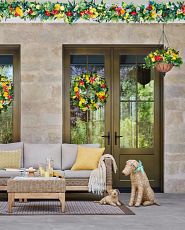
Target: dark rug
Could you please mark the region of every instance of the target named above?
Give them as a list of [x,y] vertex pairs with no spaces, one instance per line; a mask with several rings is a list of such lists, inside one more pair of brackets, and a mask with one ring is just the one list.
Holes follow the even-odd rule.
[[42,201],[38,200],[40,201],[29,201],[26,203],[15,202],[15,206],[13,208],[13,212],[10,214],[8,212],[8,205],[7,201],[0,201],[0,215],[131,215],[135,215],[130,209],[123,204],[119,207],[115,207],[108,205],[100,205],[100,204],[93,201],[66,201],[66,204],[65,213],[62,213],[61,208],[59,201],[54,201],[50,200],[46,201]]

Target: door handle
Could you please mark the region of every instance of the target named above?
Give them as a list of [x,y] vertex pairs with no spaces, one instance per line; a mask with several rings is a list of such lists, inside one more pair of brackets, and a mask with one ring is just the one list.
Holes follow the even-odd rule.
[[117,145],[117,138],[124,137],[116,134],[118,133],[116,132],[115,132],[115,145]]
[[108,138],[108,145],[110,145],[110,140],[111,136],[110,138],[110,132],[108,132],[108,135],[104,135],[101,137],[106,138]]

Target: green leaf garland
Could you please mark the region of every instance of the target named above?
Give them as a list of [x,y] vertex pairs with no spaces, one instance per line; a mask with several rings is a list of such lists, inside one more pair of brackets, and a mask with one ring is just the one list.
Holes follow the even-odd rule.
[[61,19],[65,22],[70,24],[80,20],[100,22],[140,22],[138,23],[147,22],[172,22],[178,20],[185,21],[185,2],[177,2],[157,3],[154,1],[150,1],[147,5],[143,5],[127,4],[123,1],[121,5],[115,4],[109,5],[105,2],[97,3],[96,4],[94,0],[88,1],[83,0],[79,2],[58,3],[60,2],[50,2],[50,1],[41,3],[39,2],[17,1],[10,2],[4,1],[0,1],[0,21],[18,17],[24,20],[30,20],[32,21],[38,19],[42,21],[61,20]]

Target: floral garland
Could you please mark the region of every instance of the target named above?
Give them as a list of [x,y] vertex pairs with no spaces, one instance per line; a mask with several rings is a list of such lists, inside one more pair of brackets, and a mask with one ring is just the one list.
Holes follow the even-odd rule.
[[154,68],[158,62],[162,62],[166,63],[171,64],[174,66],[181,66],[179,65],[183,64],[182,58],[179,55],[179,51],[176,51],[175,49],[167,47],[168,48],[163,49],[159,49],[153,52],[151,52],[146,56],[145,61],[146,62],[145,67],[148,68]]
[[120,5],[115,4],[109,5],[105,2],[97,3],[93,0],[89,1],[82,0],[78,3],[74,2],[63,3],[55,2],[43,2],[45,3],[22,1],[16,1],[12,2],[2,1],[0,3],[0,20],[5,20],[11,18],[17,17],[26,20],[26,19],[33,20],[40,19],[38,20],[44,21],[61,19],[67,23],[72,23],[77,21],[81,19],[88,21],[105,22],[112,22],[110,21],[119,22],[147,22],[170,22],[176,20],[185,20],[185,2],[177,2],[157,3],[151,0],[147,5],[143,5],[127,4],[124,2]]
[[13,82],[5,76],[1,76],[0,74],[0,113],[7,110],[8,106],[10,106],[13,100]]
[[82,111],[93,110],[93,111],[98,109],[104,106],[106,102],[108,95],[108,88],[106,84],[106,81],[102,77],[95,73],[83,73],[79,76],[75,76],[72,81],[71,90],[71,96],[72,102],[74,106],[78,106]]

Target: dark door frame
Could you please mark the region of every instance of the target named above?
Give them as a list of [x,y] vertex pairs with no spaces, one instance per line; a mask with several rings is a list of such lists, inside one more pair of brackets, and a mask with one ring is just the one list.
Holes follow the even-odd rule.
[[[123,49],[126,51],[130,52],[131,49],[149,49],[154,50],[157,48],[162,47],[161,45],[157,44],[151,44],[147,45],[140,44],[136,45],[132,44],[124,45],[119,44],[117,45],[113,45],[109,44],[105,45],[83,45],[81,44],[77,45],[74,44],[70,45],[63,45],[63,70],[63,80],[62,78],[63,86],[63,138],[63,142],[67,142],[70,138],[69,133],[67,130],[67,128],[69,121],[68,117],[66,115],[66,110],[68,115],[70,114],[69,97],[69,90],[70,86],[69,81],[66,85],[66,77],[64,76],[69,76],[69,69],[70,61],[65,58],[71,54],[76,54],[80,51],[79,55],[80,54],[87,54],[87,51],[91,50],[90,54],[96,53],[98,49],[99,51],[106,48],[110,50],[110,60],[112,68],[111,68],[109,73],[110,75],[110,82],[109,80],[110,91],[112,91],[112,89],[114,82],[113,76],[115,71],[113,67],[114,65],[114,59],[113,54],[114,49]],[[160,105],[159,111],[160,109],[160,122],[161,126],[159,128],[161,136],[160,139],[160,153],[161,151],[160,158],[161,163],[160,170],[160,192],[163,192],[164,177],[164,173],[163,169],[164,169],[163,143],[164,138],[163,135],[164,135],[163,126],[164,122],[163,121],[163,78],[161,78],[160,81]],[[110,110],[113,111],[112,102],[113,104],[113,95],[111,95],[110,102],[111,100]],[[113,124],[111,124],[110,129],[113,136],[113,131],[114,129]],[[113,144],[111,143],[112,148],[113,148]],[[112,117],[112,114],[108,115]],[[109,150],[112,152],[113,150],[114,149]],[[113,138],[111,138],[112,140],[113,142]]]

